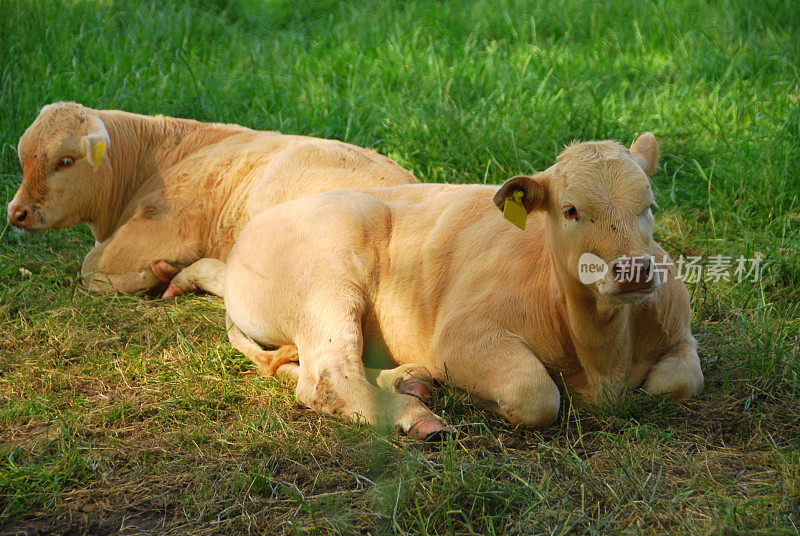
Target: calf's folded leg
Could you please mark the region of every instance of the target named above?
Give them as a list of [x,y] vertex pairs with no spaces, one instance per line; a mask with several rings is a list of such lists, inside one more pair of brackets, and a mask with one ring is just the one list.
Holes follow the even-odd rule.
[[224,283],[225,263],[221,260],[210,258],[204,258],[195,262],[178,272],[169,282],[169,286],[162,296],[168,298],[199,290],[201,290],[220,297],[224,297]]
[[81,271],[84,283],[91,292],[132,294],[165,288],[170,274],[164,273],[155,264],[161,260],[180,266],[189,264],[201,256],[199,241],[180,236],[178,222],[173,218],[151,219],[138,215],[122,226],[108,239],[94,247],[85,257]]
[[[362,363],[360,341],[356,347],[352,344],[338,345],[331,336],[318,350],[315,344],[298,367],[299,355],[296,345],[286,345],[273,350],[266,350],[240,330],[228,317],[227,322],[229,339],[232,345],[255,363],[262,374],[269,376],[279,375],[296,384],[297,399],[300,403],[317,410],[358,420],[363,419],[372,424],[387,423],[418,439],[427,439],[443,430],[440,419],[423,404],[430,392],[418,390],[423,381],[432,381],[429,373],[423,367],[403,366],[389,370],[372,372],[384,389],[377,387],[368,381],[367,372]],[[360,337],[360,333],[355,333],[348,339],[355,340]]]
[[410,395],[415,397],[426,404],[429,402],[434,383],[434,379],[428,369],[422,366],[410,364],[404,364],[392,369],[366,369],[367,375],[377,386],[387,391],[402,394]]
[[698,394],[703,388],[704,378],[697,352],[696,342],[691,338],[675,345],[659,359],[649,372],[642,386],[643,390],[651,394],[658,394],[667,393],[679,398],[686,398]]
[[82,282],[86,289],[93,293],[104,294],[120,293],[125,294],[135,294],[148,291],[163,284],[151,269],[144,267],[140,269],[127,271],[119,269],[115,266],[109,266],[107,262],[103,262],[103,256],[107,242],[94,247],[86,256],[82,265],[81,272]]
[[450,381],[456,386],[479,398],[490,409],[514,423],[536,428],[548,426],[556,419],[560,408],[560,392],[542,363],[522,341],[510,335],[488,335],[484,337],[463,337],[449,338],[453,342],[440,349],[440,366]]

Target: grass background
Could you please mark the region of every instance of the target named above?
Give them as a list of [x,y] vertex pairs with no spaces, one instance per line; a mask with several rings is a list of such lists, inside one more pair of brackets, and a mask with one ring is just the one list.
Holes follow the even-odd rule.
[[425,181],[493,182],[548,166],[566,142],[609,137],[630,144],[637,132],[652,130],[662,143],[662,168],[653,178],[657,201],[656,238],[674,255],[764,255],[767,261],[761,283],[709,282],[690,285],[707,386],[704,395],[681,404],[631,393],[618,406],[587,412],[565,407],[558,424],[541,432],[516,429],[477,409],[445,386],[436,394],[435,409],[464,433],[440,448],[430,448],[296,407],[290,388],[257,376],[248,361],[226,343],[219,300],[193,297],[170,303],[130,297],[93,297],[76,288],[76,273],[93,240],[85,227],[33,236],[0,230],[0,533],[59,534],[233,534],[263,531],[291,534],[797,534],[800,526],[800,340],[800,11],[794,1],[474,1],[339,2],[245,1],[0,1],[0,202],[11,199],[21,177],[15,142],[43,105],[60,99],[148,114],[159,113],[346,140],[388,154]]

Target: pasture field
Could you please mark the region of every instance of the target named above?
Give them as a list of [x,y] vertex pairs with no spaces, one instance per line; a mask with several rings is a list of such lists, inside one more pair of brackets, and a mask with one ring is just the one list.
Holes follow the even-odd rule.
[[656,238],[675,256],[764,256],[761,281],[700,281],[689,284],[707,389],[700,397],[681,403],[630,392],[616,406],[577,411],[566,400],[558,423],[542,431],[520,430],[482,411],[445,385],[437,390],[434,408],[461,432],[441,446],[426,445],[299,408],[289,387],[262,377],[226,340],[221,301],[208,297],[185,297],[173,302],[139,297],[95,297],[79,289],[76,276],[93,237],[85,227],[29,236],[0,225],[0,534],[482,534],[798,534],[800,527],[800,10],[794,0],[681,0],[427,1],[120,1],[0,0],[0,202],[11,200],[21,177],[15,142],[44,103],[71,99],[93,107],[178,116],[333,138],[378,149],[426,181],[498,183],[508,177],[546,168],[566,143],[607,137],[630,144],[638,132],[652,130],[662,143],[662,168],[652,178],[657,199]]

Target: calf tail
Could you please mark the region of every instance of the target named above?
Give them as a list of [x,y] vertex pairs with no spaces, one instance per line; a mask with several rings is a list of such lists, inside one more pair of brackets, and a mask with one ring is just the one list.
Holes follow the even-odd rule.
[[259,345],[256,341],[246,335],[232,322],[226,314],[226,326],[229,340],[233,346],[257,365],[261,374],[267,376],[274,376],[280,367],[289,363],[299,362],[299,354],[296,346],[292,345],[281,346],[274,350],[266,350]]

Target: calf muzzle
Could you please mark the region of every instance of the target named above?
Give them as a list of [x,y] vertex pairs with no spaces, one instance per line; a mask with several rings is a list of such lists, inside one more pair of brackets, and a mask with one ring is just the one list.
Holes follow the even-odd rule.
[[8,222],[13,226],[23,228],[27,227],[30,223],[31,219],[30,216],[30,212],[27,208],[15,205],[13,203],[8,205],[7,214]]
[[625,257],[615,260],[612,264],[612,272],[618,285],[618,293],[630,293],[649,292],[658,286],[659,282],[654,273],[654,264],[650,256],[637,256],[633,257]]

